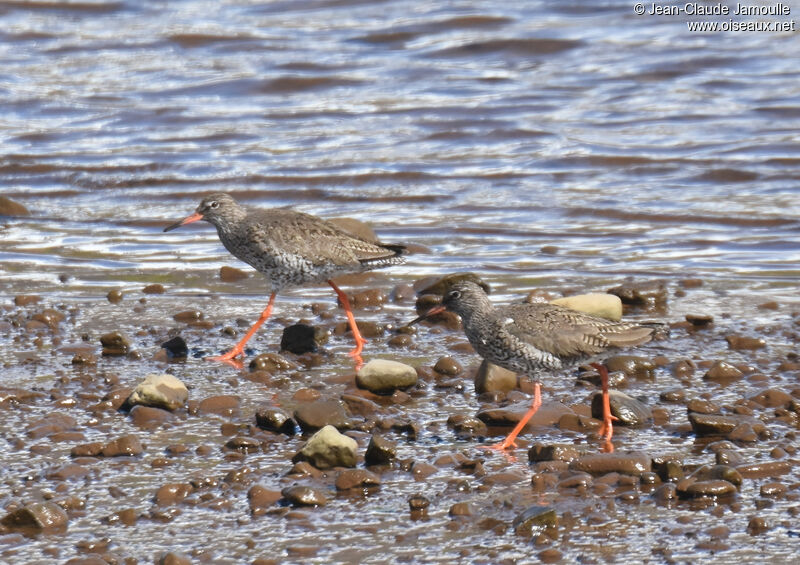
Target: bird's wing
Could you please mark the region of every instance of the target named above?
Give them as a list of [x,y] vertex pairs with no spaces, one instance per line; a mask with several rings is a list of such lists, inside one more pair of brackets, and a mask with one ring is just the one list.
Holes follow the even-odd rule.
[[624,322],[614,322],[564,307],[545,303],[535,303],[508,306],[499,312],[500,320],[506,322],[508,331],[522,341],[542,350],[562,358],[589,356],[596,355],[610,348],[635,346],[650,340],[653,329],[632,323]]

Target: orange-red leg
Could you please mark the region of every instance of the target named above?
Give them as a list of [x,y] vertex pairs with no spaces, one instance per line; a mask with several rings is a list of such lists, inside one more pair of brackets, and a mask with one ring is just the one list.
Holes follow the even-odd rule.
[[360,355],[363,349],[363,347],[367,342],[361,335],[358,329],[347,295],[342,291],[330,280],[328,280],[329,285],[334,289],[345,311],[353,337],[356,343],[356,347],[348,353],[352,357],[355,359],[358,365],[362,364],[363,362]]
[[277,294],[273,292],[270,297],[268,304],[258,319],[241,340],[229,351],[223,355],[211,357],[207,357],[206,360],[227,362],[231,363],[234,358],[244,353],[244,346],[251,338],[261,326],[271,315],[274,303]]
[[500,443],[490,446],[491,449],[504,450],[512,447],[516,447],[515,439],[523,429],[527,423],[538,410],[541,406],[542,402],[541,397],[540,385],[537,381],[534,385],[534,398],[531,407],[505,439]]
[[602,391],[603,415],[603,423],[599,431],[600,437],[605,437],[605,447],[608,452],[613,452],[613,445],[611,441],[613,434],[613,421],[619,419],[611,414],[609,393],[608,374],[607,368],[602,363],[592,363],[591,366],[597,370],[601,377]]

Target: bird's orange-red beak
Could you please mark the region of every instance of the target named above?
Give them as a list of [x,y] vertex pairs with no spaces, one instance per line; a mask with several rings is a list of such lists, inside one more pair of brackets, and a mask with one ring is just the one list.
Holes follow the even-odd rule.
[[447,308],[443,305],[437,305],[430,309],[426,312],[420,316],[413,320],[407,324],[408,326],[413,325],[426,319],[434,315],[444,312]]
[[187,224],[195,222],[204,219],[203,215],[199,213],[195,213],[180,221],[169,226],[162,231],[167,232],[173,230]]

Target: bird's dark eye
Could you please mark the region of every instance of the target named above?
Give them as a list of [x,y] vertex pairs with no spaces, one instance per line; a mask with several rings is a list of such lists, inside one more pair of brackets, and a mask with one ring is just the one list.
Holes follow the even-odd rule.
[[460,298],[461,296],[461,292],[457,290],[452,290],[454,291],[449,292],[447,296],[448,300],[456,300]]
[[213,209],[217,209],[219,206],[219,202],[217,201],[211,201],[209,204],[209,208]]

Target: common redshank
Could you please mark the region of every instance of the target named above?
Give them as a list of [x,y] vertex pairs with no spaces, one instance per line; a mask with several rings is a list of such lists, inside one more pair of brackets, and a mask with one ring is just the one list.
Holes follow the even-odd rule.
[[527,375],[535,379],[533,404],[516,426],[503,441],[491,447],[502,450],[516,446],[515,439],[541,405],[540,375],[545,372],[557,371],[582,364],[590,364],[601,376],[603,400],[603,422],[599,434],[606,439],[606,448],[612,450],[613,421],[615,417],[611,414],[608,389],[608,371],[598,358],[615,349],[637,346],[652,340],[655,328],[633,323],[614,322],[550,303],[531,303],[494,307],[485,292],[487,286],[472,279],[434,284],[443,296],[442,304],[431,308],[411,324],[446,310],[456,313],[461,317],[466,336],[476,352],[490,362],[515,372]]
[[359,332],[348,298],[331,279],[340,275],[363,272],[404,262],[405,246],[395,244],[385,244],[364,239],[346,232],[326,220],[300,212],[284,209],[255,209],[241,206],[227,193],[215,193],[204,198],[193,214],[180,221],[165,228],[165,232],[201,220],[211,223],[217,230],[219,238],[228,251],[266,276],[271,286],[271,294],[267,305],[259,318],[239,342],[228,353],[207,359],[240,365],[232,360],[244,352],[244,346],[271,314],[277,293],[288,288],[315,283],[326,282],[334,289],[345,311],[356,345],[349,354],[359,366],[362,362],[360,355],[366,341]]

